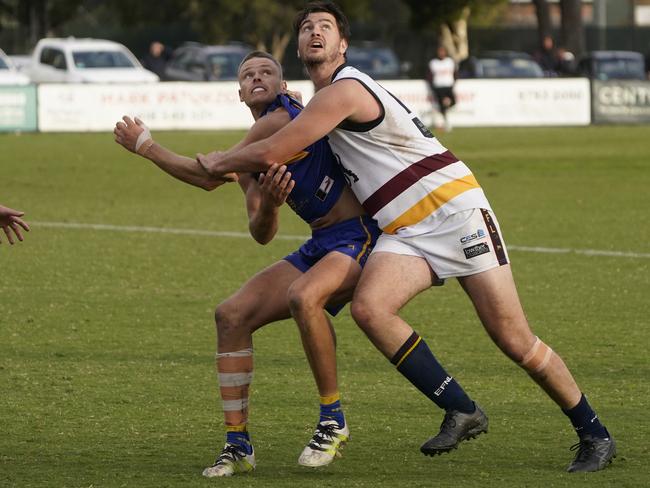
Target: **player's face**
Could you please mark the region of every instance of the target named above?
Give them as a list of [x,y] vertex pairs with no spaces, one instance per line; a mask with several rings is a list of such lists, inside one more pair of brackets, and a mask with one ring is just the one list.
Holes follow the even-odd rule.
[[250,106],[261,104],[267,104],[274,100],[277,95],[282,91],[284,84],[278,66],[272,61],[266,58],[253,58],[248,60],[242,65],[238,75],[240,100]]
[[298,53],[300,58],[307,66],[328,63],[342,63],[344,59],[344,54],[347,48],[347,41],[341,38],[337,25],[335,17],[329,13],[323,12],[317,12],[308,15],[301,25],[299,30],[298,41]]

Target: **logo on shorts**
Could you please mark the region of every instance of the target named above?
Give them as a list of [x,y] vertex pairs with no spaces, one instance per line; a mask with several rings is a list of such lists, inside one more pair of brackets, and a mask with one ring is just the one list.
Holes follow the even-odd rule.
[[471,241],[485,237],[485,233],[483,229],[478,229],[476,232],[469,235],[465,236],[460,239],[460,243],[463,244],[467,243]]
[[466,259],[470,259],[486,253],[490,252],[489,246],[485,243],[480,243],[473,246],[463,249]]

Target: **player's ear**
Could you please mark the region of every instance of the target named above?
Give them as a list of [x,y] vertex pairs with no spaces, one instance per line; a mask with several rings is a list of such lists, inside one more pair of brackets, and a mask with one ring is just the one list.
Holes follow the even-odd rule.
[[340,46],[340,54],[345,54],[348,48],[348,41],[345,39],[341,39]]
[[300,53],[298,49],[296,51],[297,58],[300,59]]
[[242,97],[241,89],[238,90],[238,91],[240,102],[243,102],[244,101]]
[[282,90],[284,92],[288,91],[287,90],[287,84],[285,80],[283,80],[281,84]]

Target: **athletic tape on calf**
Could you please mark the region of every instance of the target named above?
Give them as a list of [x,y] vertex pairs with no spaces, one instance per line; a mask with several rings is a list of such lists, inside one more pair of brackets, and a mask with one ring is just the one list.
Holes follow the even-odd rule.
[[252,372],[241,372],[239,373],[218,373],[219,383],[221,387],[232,387],[248,385],[251,383],[253,374]]
[[523,368],[532,374],[539,373],[547,367],[553,353],[552,349],[537,337],[536,336],[536,341],[519,364]]
[[236,351],[217,353],[216,356],[217,359],[223,358],[236,357],[245,357],[252,356],[253,354],[253,349],[251,348],[247,348],[242,350]]

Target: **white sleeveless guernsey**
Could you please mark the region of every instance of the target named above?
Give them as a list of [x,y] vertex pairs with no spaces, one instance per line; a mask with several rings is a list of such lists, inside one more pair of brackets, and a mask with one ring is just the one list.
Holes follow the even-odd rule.
[[329,142],[340,163],[353,191],[369,215],[376,219],[384,232],[405,237],[419,235],[433,230],[450,215],[465,210],[476,208],[491,209],[483,191],[467,166],[444,147],[405,105],[371,78],[353,67],[344,65],[333,74],[333,83],[343,79],[355,79],[367,89],[382,107],[382,115],[376,120],[363,124],[344,121],[329,134]]

